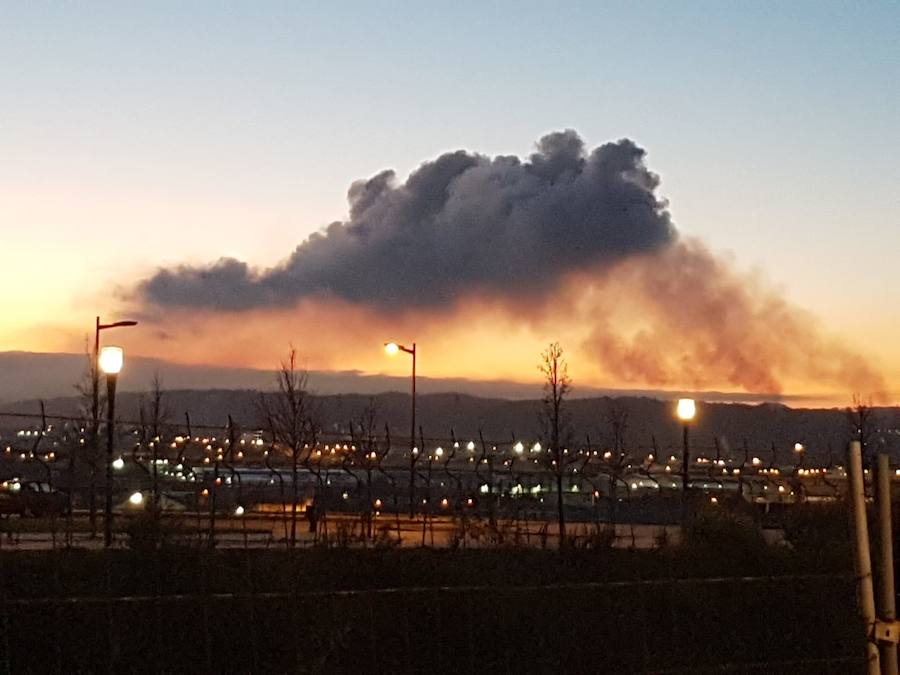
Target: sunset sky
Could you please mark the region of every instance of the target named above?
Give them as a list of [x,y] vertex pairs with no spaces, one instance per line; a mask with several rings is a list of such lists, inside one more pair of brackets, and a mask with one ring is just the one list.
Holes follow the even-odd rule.
[[[702,389],[807,395],[844,403],[854,391],[900,402],[900,292],[896,260],[900,245],[900,3],[534,3],[530,2],[390,3],[26,3],[7,4],[0,11],[0,238],[5,282],[0,293],[0,350],[81,352],[94,318],[140,317],[141,326],[116,337],[130,353],[186,362],[271,368],[292,342],[309,368],[404,374],[409,364],[384,357],[382,340],[418,341],[424,375],[535,381],[539,351],[552,339],[566,348],[576,383],[619,388]],[[339,231],[285,264],[297,246],[333,221],[388,228],[412,171],[457,149],[467,151],[451,192],[469,196],[461,212],[452,198],[436,222],[454,230],[441,246],[375,262]],[[486,196],[497,182],[513,184],[526,205],[515,226],[536,228],[534,251],[493,243]],[[184,281],[224,256],[247,264],[251,272],[229,293]],[[559,158],[581,164],[587,185],[562,194],[556,177],[535,186],[530,172]],[[630,199],[659,199],[659,207],[617,218],[616,175],[597,168],[621,161]],[[560,236],[535,214],[529,190],[565,205],[584,193],[587,214],[552,215]],[[347,189],[388,169],[396,173],[388,187],[368,185],[377,204],[360,215],[350,214]],[[608,253],[606,225],[647,234]],[[273,291],[264,280],[273,268],[304,288]],[[334,275],[323,263],[346,266],[347,289]],[[623,159],[626,138],[647,154]],[[153,286],[163,268],[179,283]],[[419,258],[435,278],[415,276]],[[474,263],[472,250],[491,252]]]

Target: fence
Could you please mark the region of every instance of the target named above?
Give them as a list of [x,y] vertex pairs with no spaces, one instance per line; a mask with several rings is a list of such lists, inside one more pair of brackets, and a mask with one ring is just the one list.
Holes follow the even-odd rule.
[[[107,566],[107,593],[20,597],[4,577],[2,663],[6,672],[285,672],[413,673],[430,672],[693,673],[697,672],[848,673],[862,668],[861,630],[854,612],[854,580],[846,575],[643,580],[541,585],[418,587],[327,592],[264,590],[251,557],[244,557],[235,573],[242,578],[239,590],[222,590],[210,568],[192,592],[172,592],[159,568],[140,583],[111,578],[117,571]],[[149,591],[136,596],[116,593],[118,585]]]
[[[149,503],[160,503],[163,510],[193,514],[181,518],[185,527],[194,521],[214,535],[218,525],[201,525],[240,514],[259,518],[280,510],[283,516],[296,499],[301,512],[313,501],[319,514],[354,515],[365,525],[367,538],[373,539],[371,524],[377,518],[383,527],[393,518],[400,533],[402,512],[423,521],[421,541],[433,539],[433,523],[443,519],[461,525],[474,520],[514,522],[517,535],[556,520],[558,482],[553,457],[541,445],[511,440],[497,441],[420,438],[422,448],[411,454],[408,439],[391,439],[389,434],[362,439],[351,433],[326,433],[295,456],[258,432],[240,434],[234,426],[205,436],[198,427],[166,425],[157,437],[136,423],[121,422],[113,462],[113,509],[132,514]],[[0,514],[50,514],[52,523],[3,523],[2,527],[29,534],[42,527],[49,547],[76,542],[87,514],[91,531],[96,533],[101,522],[107,458],[76,418],[24,415],[25,427],[39,421],[38,429],[21,428],[3,441],[0,459]],[[569,523],[621,523],[662,525],[679,522],[685,513],[678,455],[645,449],[616,455],[585,443],[564,450],[560,466],[563,510]],[[842,467],[778,467],[752,456],[720,456],[718,447],[715,454],[698,451],[691,466],[688,487],[694,501],[722,507],[752,503],[765,512],[806,501],[834,501],[843,491],[845,478]],[[278,540],[289,537],[284,526],[271,528]],[[291,541],[300,540],[292,526]],[[61,517],[64,510],[78,514]],[[138,509],[128,501],[136,497]]]

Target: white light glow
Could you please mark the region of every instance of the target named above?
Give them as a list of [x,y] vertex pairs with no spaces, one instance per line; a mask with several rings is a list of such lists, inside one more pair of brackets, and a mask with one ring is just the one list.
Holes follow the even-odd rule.
[[694,419],[696,415],[696,403],[694,399],[686,398],[678,399],[676,411],[678,418],[684,421],[689,421]]
[[102,347],[99,356],[99,365],[101,370],[108,375],[114,375],[119,373],[123,367],[124,359],[124,351],[121,347],[113,346]]

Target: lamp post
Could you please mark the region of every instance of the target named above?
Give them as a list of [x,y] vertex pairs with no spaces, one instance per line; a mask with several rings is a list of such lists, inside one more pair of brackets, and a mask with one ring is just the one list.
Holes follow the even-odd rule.
[[683,431],[682,478],[682,488],[683,518],[687,512],[687,503],[689,491],[689,471],[690,459],[689,436],[689,424],[696,418],[696,403],[693,399],[687,398],[678,399],[676,410],[677,417],[682,421]]
[[[95,316],[95,338],[91,368],[92,390],[92,414],[91,418],[92,424],[91,435],[92,451],[96,454],[100,412],[99,407],[99,375],[100,331],[120,327],[129,327],[137,325],[138,321],[127,320],[104,324],[100,320],[100,316]],[[94,470],[92,465],[91,472],[91,481],[89,501],[89,514],[92,537],[96,532],[96,500],[94,476]]]
[[806,447],[801,441],[794,444],[794,451],[797,457],[796,465],[792,474],[792,481],[795,493],[796,493],[798,502],[804,502],[804,494],[803,483],[801,479]]
[[797,441],[794,445],[794,451],[797,456],[797,466],[798,468],[802,467],[804,457],[806,448],[804,444]]
[[395,355],[399,352],[403,352],[411,355],[412,359],[411,388],[411,420],[410,443],[410,489],[409,500],[410,518],[413,518],[415,514],[415,473],[416,451],[415,442],[416,420],[416,344],[414,341],[411,347],[407,347],[394,342],[386,342],[384,346],[386,353],[391,356]]
[[107,389],[107,437],[106,470],[104,539],[104,547],[109,548],[112,543],[112,503],[113,465],[115,405],[115,399],[117,380],[118,375],[123,365],[124,357],[124,350],[120,347],[109,346],[101,350],[98,361],[100,367],[106,375]]

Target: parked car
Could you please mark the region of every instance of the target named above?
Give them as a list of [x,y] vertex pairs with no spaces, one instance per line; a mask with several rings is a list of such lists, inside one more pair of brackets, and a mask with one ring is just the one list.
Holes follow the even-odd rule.
[[45,517],[65,515],[68,509],[68,500],[65,494],[52,488],[49,483],[37,481],[20,482],[16,481],[4,481],[0,487],[0,515],[11,515]]

